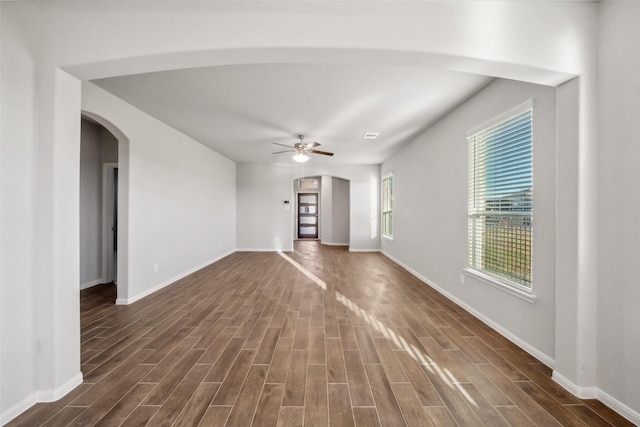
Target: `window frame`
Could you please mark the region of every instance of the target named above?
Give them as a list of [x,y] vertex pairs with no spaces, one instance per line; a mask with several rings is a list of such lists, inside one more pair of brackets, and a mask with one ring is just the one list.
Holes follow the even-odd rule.
[[[394,188],[394,174],[391,172],[383,176],[381,180],[381,215],[382,219],[381,224],[381,233],[382,237],[389,240],[393,240],[393,210]],[[386,220],[386,216],[388,213],[391,217],[390,224],[391,233],[387,235]],[[391,188],[389,193],[387,193],[385,183],[389,180]],[[387,194],[390,194],[390,203],[387,203]]]
[[[535,302],[536,298],[533,294],[533,220],[533,184],[534,115],[535,116],[533,99],[531,99],[478,126],[466,133],[468,152],[467,158],[468,162],[468,203],[467,218],[468,222],[467,239],[467,267],[463,269],[465,273],[483,282],[506,291],[530,302]],[[478,205],[473,203],[477,200],[472,196],[474,190],[485,185],[485,181],[479,185],[475,181],[475,176],[470,174],[475,173],[471,165],[471,156],[475,154],[474,139],[481,134],[488,133],[518,117],[526,112],[530,112],[531,132],[530,142],[531,146],[530,162],[531,184],[530,228],[529,263],[530,278],[528,286],[517,282],[499,274],[481,268],[476,265],[472,265],[473,248],[487,243],[483,239],[478,243],[478,237],[474,240],[474,233],[472,229],[472,218],[478,218]],[[508,216],[508,209],[498,211],[495,217]],[[473,168],[477,167],[474,163]]]

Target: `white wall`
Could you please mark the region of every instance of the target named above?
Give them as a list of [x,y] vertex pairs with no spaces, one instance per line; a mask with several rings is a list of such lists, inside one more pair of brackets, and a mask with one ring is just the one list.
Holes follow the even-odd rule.
[[333,242],[333,192],[332,177],[328,176],[322,176],[321,178],[320,221],[320,239],[322,243],[329,244]]
[[[276,166],[270,165],[238,163],[237,168],[236,188],[237,205],[236,240],[238,250],[281,250],[288,251],[292,250],[292,243],[294,236],[294,218],[296,206],[293,191],[293,181],[296,177],[291,174],[291,169],[286,165]],[[289,205],[285,205],[285,200],[289,200]]]
[[617,408],[622,411],[632,408],[635,413],[634,421],[640,425],[640,291],[637,268],[640,257],[640,230],[637,224],[640,211],[640,156],[638,135],[640,135],[640,59],[637,42],[640,38],[640,2],[602,2],[600,6],[602,10],[599,70],[599,236],[599,259],[597,323],[598,337],[598,385],[603,399],[609,401],[614,397],[628,408]]
[[350,215],[350,204],[349,181],[331,176],[322,176],[321,179],[322,184],[321,188],[320,239],[323,244],[336,245],[349,245],[350,225],[349,219]]
[[35,85],[40,31],[37,19],[39,9],[32,4],[26,4],[9,16],[0,7],[0,85],[2,105],[0,120],[0,196],[0,293],[0,425],[36,402],[36,374],[34,370],[35,349],[34,316],[35,299],[33,286],[34,276],[36,198],[37,128],[33,127],[38,111]]
[[330,242],[337,245],[348,245],[349,241],[350,223],[349,219],[350,215],[350,192],[349,190],[350,184],[348,180],[332,177],[331,181],[332,185],[332,238]]
[[80,290],[102,282],[102,266],[102,144],[101,137],[102,131],[101,127],[86,120],[82,120],[81,127],[80,174]]
[[81,127],[80,174],[80,288],[86,287],[97,280],[101,280],[102,272],[101,260],[102,256],[102,193],[101,128],[97,125],[82,119]]
[[[555,89],[531,84],[502,80],[497,80],[447,116],[382,165],[382,175],[394,173],[394,226],[393,241],[382,239],[382,250],[420,274],[432,284],[442,289],[500,327],[546,363],[553,363],[554,355],[555,273]],[[464,134],[529,99],[534,99],[533,139],[534,197],[533,258],[533,291],[538,300],[533,304],[490,286],[470,276],[465,276],[464,286],[460,282],[460,276],[467,265],[467,142]]]
[[[285,210],[284,200],[293,200],[292,182],[303,175],[300,165],[291,163],[277,164],[254,164],[240,163],[237,169],[237,244],[239,250],[291,250],[294,237],[293,228],[295,209]],[[342,165],[324,166],[313,164],[313,159],[305,164],[305,176],[338,176],[351,181],[350,219],[351,224],[349,237],[350,249],[356,251],[379,250],[379,165]]]
[[[122,302],[130,302],[174,281],[186,273],[212,262],[235,250],[236,206],[236,170],[235,163],[200,144],[90,83],[84,83],[82,101],[83,110],[99,116],[116,126],[128,139],[128,239],[119,239],[119,246],[128,245],[128,293],[126,297],[118,295]],[[118,286],[124,282],[119,271]]]

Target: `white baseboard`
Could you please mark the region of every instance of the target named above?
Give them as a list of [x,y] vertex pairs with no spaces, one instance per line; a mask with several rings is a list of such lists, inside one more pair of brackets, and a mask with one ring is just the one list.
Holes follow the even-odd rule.
[[379,249],[362,249],[349,247],[349,252],[353,252],[370,253],[375,252],[379,253],[382,251]]
[[55,389],[51,390],[42,390],[38,392],[38,402],[51,402],[56,401],[63,397],[83,382],[83,376],[82,372],[78,372],[76,375],[60,386]]
[[80,285],[80,290],[82,290],[101,284],[105,283],[105,279],[104,278],[100,278]]
[[602,390],[598,388],[597,391],[597,398],[604,404],[620,414],[636,425],[640,426],[640,412],[636,411],[613,397],[607,393]]
[[329,246],[349,246],[349,243],[333,243],[329,242],[321,241],[321,244]]
[[8,423],[27,410],[32,406],[38,402],[38,392],[34,392],[22,400],[11,407],[2,412],[0,416],[0,425],[4,425]]
[[272,248],[248,248],[236,249],[236,252],[291,252],[294,250],[292,246],[289,248],[278,249]]
[[83,382],[83,376],[81,371],[69,380],[55,389],[51,390],[40,390],[31,394],[15,405],[2,412],[0,416],[0,425],[5,425],[37,403],[42,402],[52,402],[58,400],[63,397]]
[[553,380],[571,393],[582,399],[597,399],[610,408],[623,416],[636,425],[640,425],[640,413],[631,408],[597,387],[584,387],[576,385],[565,377],[554,370],[552,376]]
[[578,397],[582,399],[596,399],[598,395],[598,391],[597,387],[588,387],[578,386],[556,371],[554,370],[551,377],[554,381],[573,394]]
[[466,310],[505,337],[539,360],[547,366],[553,369],[555,363],[554,359],[536,348],[495,322],[443,288],[414,270],[384,251],[382,251],[382,254],[437,291]]
[[136,295],[128,298],[116,298],[116,305],[129,305],[153,293],[158,291],[191,274],[216,262],[237,251],[233,250],[190,269],[176,276]]

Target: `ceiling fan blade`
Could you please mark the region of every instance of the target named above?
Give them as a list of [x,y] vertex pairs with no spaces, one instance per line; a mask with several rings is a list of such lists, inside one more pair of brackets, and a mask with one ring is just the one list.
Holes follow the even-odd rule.
[[271,144],[283,146],[285,147],[292,148],[292,149],[296,147],[292,147],[294,146],[284,144],[272,142],[274,143]]
[[304,145],[304,148],[307,149],[311,149],[316,147],[322,144],[318,143],[319,142],[312,142]]
[[334,156],[334,153],[324,151],[316,150],[310,150],[311,152],[315,154],[319,154],[329,156]]
[[273,154],[277,154],[289,152],[295,152],[298,150],[294,150],[293,149],[289,150],[287,150],[275,152],[271,153]]

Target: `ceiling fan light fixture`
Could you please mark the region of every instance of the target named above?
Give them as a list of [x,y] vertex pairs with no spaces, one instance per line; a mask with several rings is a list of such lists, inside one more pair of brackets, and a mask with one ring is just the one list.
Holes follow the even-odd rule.
[[307,162],[310,158],[309,154],[314,154],[327,156],[332,157],[334,153],[326,151],[316,150],[315,148],[321,145],[319,142],[304,143],[305,134],[298,134],[297,137],[300,141],[292,145],[282,144],[277,142],[273,142],[274,146],[275,145],[281,146],[289,148],[287,150],[283,150],[272,153],[277,154],[288,152],[293,152],[297,153],[291,158],[296,162],[301,163]]
[[303,163],[309,160],[309,156],[304,152],[298,152],[291,158],[295,161],[301,163]]

